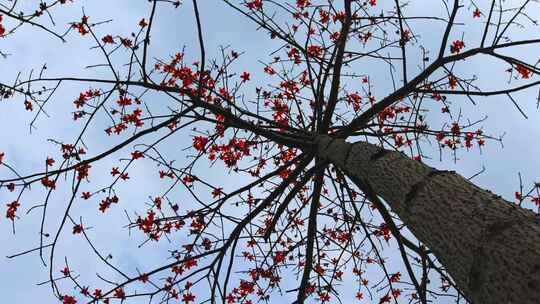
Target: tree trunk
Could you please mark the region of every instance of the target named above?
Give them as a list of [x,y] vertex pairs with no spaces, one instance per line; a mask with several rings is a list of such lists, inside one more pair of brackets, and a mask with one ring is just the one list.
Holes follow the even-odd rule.
[[418,240],[428,246],[452,277],[463,293],[474,303],[540,303],[540,217],[531,211],[519,207],[486,190],[481,189],[453,171],[440,171],[413,160],[398,152],[387,151],[366,142],[348,143],[340,139],[333,139],[327,136],[319,136],[316,141],[317,156],[329,161],[344,172],[354,181],[369,184],[374,191],[385,200],[412,232]]

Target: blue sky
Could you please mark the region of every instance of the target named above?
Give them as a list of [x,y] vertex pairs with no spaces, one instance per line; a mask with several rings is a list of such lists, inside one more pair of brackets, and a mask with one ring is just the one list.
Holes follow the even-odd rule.
[[[473,107],[464,99],[454,98],[452,102],[462,107],[472,120],[489,116],[481,125],[494,136],[505,134],[502,146],[495,142],[488,142],[482,153],[475,147],[468,153],[459,152],[459,160],[455,163],[450,154],[444,154],[440,162],[437,149],[425,150],[434,159],[426,159],[427,163],[440,169],[455,170],[466,177],[472,176],[484,167],[486,171],[473,180],[477,184],[513,201],[513,192],[519,189],[518,171],[520,172],[526,189],[539,179],[540,160],[534,155],[540,155],[540,114],[536,107],[538,89],[531,89],[513,96],[529,117],[524,118],[510,101],[502,97],[479,98],[477,106]],[[26,112],[20,99],[0,102],[0,150],[6,153],[9,164],[26,173],[42,170],[45,155],[57,155],[57,149],[46,139],[53,138],[68,141],[78,134],[70,119],[73,99],[88,85],[69,84],[61,87],[46,109],[51,118],[43,116],[38,119],[36,129],[29,133],[29,125],[33,116]],[[0,58],[0,81],[10,84],[19,70],[25,78],[31,69],[38,69],[46,63],[48,76],[88,76],[111,77],[105,69],[84,69],[89,65],[101,63],[101,58],[96,50],[91,50],[92,42],[71,32],[64,43],[36,29],[24,25],[14,36],[0,39],[0,50],[11,55],[4,59]],[[0,220],[0,274],[0,292],[5,303],[54,303],[49,285],[35,286],[48,279],[47,268],[43,268],[37,255],[28,255],[10,261],[5,256],[34,247],[37,243],[40,214],[35,211],[17,221],[15,236],[11,232],[11,222],[4,218]],[[210,57],[219,56],[219,46],[232,45],[234,49],[245,53],[236,64],[236,72],[248,69],[260,71],[262,67],[256,60],[270,60],[268,55],[277,45],[259,33],[249,21],[227,7],[220,0],[200,2],[206,45]],[[85,222],[94,227],[89,235],[100,238],[96,245],[113,255],[113,261],[132,275],[137,267],[142,270],[161,265],[169,253],[165,251],[171,246],[136,248],[143,238],[135,233],[130,236],[124,227],[126,220],[122,207],[111,210],[105,219],[98,215],[95,201],[93,205],[77,205],[76,216],[84,214]],[[83,7],[92,22],[96,22],[112,19],[110,23],[98,28],[98,36],[110,33],[128,35],[142,17],[148,18],[150,4],[146,1],[124,0],[109,1],[98,0],[94,1],[77,1],[64,9],[53,12],[59,32],[67,27],[67,23],[79,19]],[[188,4],[175,11],[168,6],[158,6],[158,20],[153,31],[151,57],[166,58],[186,46],[186,56],[197,61],[198,47],[193,27],[194,19]],[[134,177],[122,187],[121,196],[126,210],[143,212],[146,198],[164,187],[153,178],[144,178],[157,170],[152,163],[136,166],[129,174]],[[63,234],[56,265],[62,265],[62,259],[67,256],[70,264],[89,282],[95,279],[95,272],[107,270],[90,254],[88,245],[68,232]],[[478,75],[482,86],[497,88],[507,86],[506,66],[486,58],[477,58],[459,66],[462,75]],[[412,23],[412,27],[425,45],[435,47],[439,42],[443,26],[423,26]],[[391,88],[387,73],[368,63],[363,68],[378,84],[374,91],[377,96],[387,95]],[[412,16],[430,12],[444,16],[444,8],[435,1],[412,1],[406,12]],[[187,155],[182,150],[191,144],[187,133],[176,142],[164,148],[166,154],[181,162]],[[102,129],[89,130],[87,143],[93,153],[110,146]],[[242,182],[237,179],[228,179],[226,171],[218,168],[201,168],[205,174],[231,188]],[[453,36],[459,38],[464,31],[466,43],[477,41],[483,27],[473,23],[473,27],[458,27]],[[44,199],[42,189],[36,189],[25,195],[21,214]],[[107,172],[120,158],[128,156],[128,150],[106,159],[94,168],[95,172]],[[50,215],[65,208],[67,192],[58,191],[53,197]],[[510,32],[518,38],[536,38],[538,28],[527,23],[526,30],[514,29]],[[522,48],[509,51],[533,63],[538,59],[532,48]],[[105,185],[109,179],[103,174],[92,174],[92,183]],[[461,22],[477,22],[470,18],[471,12],[466,4]],[[8,203],[12,197],[0,190],[0,204]],[[538,7],[531,6],[530,16],[538,19],[540,11]],[[264,81],[262,73],[253,73],[254,83]],[[59,224],[52,218],[48,223],[50,232]],[[410,65],[410,76],[418,71],[417,62]],[[178,201],[190,199],[179,194]],[[0,178],[8,174],[0,168]],[[161,101],[156,97],[157,108]],[[433,122],[439,118],[434,114]]]

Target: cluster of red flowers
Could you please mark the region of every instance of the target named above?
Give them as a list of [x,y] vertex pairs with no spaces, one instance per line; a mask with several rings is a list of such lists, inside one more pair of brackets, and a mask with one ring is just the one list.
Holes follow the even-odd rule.
[[197,151],[202,152],[204,151],[205,147],[208,142],[208,138],[203,136],[195,136],[193,139],[193,146]]
[[89,33],[89,32],[86,27],[88,26],[88,16],[84,15],[81,19],[81,22],[75,23],[71,26],[75,29],[83,36]]
[[301,59],[300,52],[298,49],[293,47],[292,49],[291,47],[287,54],[289,58],[293,60],[295,64],[299,64],[301,63]]
[[82,225],[81,224],[77,224],[73,226],[73,230],[72,233],[74,234],[78,234],[82,233],[84,229]]
[[274,69],[270,66],[266,66],[264,69],[264,72],[269,75],[274,75],[276,73]]
[[190,292],[189,292],[182,295],[182,302],[186,303],[184,304],[190,304],[188,303],[194,302],[196,297]]
[[5,28],[2,24],[3,19],[3,15],[0,15],[0,36],[3,36],[5,34],[6,30]]
[[270,281],[269,283],[269,287],[274,287],[278,285],[281,279],[282,278],[275,274],[272,270],[268,269],[256,268],[257,269],[253,269],[249,270],[249,274],[251,278],[253,281],[257,281],[262,278]]
[[[216,144],[212,145],[208,151],[208,158],[213,161],[216,157],[216,156],[226,164],[226,166],[230,168],[235,166],[240,160],[246,156],[251,155],[250,149],[255,144],[245,139],[240,139],[232,138],[228,144],[224,144],[220,145]],[[194,137],[194,147],[200,151],[202,151],[202,149],[206,144],[208,140],[206,137]]]
[[[295,98],[295,94],[299,92],[301,90],[300,89],[297,82],[293,80],[287,80],[289,81],[284,81],[279,84],[280,88],[283,92],[284,93],[284,97],[288,99],[292,99]],[[279,94],[278,94],[277,98],[283,98],[283,95]]]
[[138,160],[136,159],[144,158],[144,153],[138,150],[136,150],[131,153],[131,155],[133,160]]
[[353,106],[353,110],[356,112],[360,110],[362,98],[357,92],[355,93],[351,93],[346,96],[346,100],[348,104]]
[[465,46],[464,42],[461,40],[455,40],[450,47],[450,51],[452,54],[456,54],[460,52]]
[[242,299],[255,292],[255,286],[256,286],[254,282],[249,282],[241,279],[239,287],[237,287],[233,288],[232,292],[226,297],[227,303],[235,303],[239,302],[248,303],[252,303],[250,300],[243,302]]
[[458,83],[457,78],[455,76],[451,75],[449,77],[449,85],[452,90],[453,90],[457,87]]
[[477,132],[466,132],[465,135],[465,145],[467,149],[471,148],[473,139],[477,138],[477,143],[479,146],[483,146],[485,143],[485,141],[482,137],[481,139],[482,131],[480,130],[475,131]]
[[452,135],[452,139],[446,138],[446,134],[443,132],[439,132],[436,136],[437,141],[442,142],[441,147],[447,146],[452,149],[455,149],[457,145],[461,143],[460,136],[464,136],[465,140],[465,147],[468,149],[472,147],[472,141],[476,139],[478,146],[482,146],[485,144],[485,140],[482,135],[482,131],[478,130],[474,132],[465,132],[461,131],[461,128],[458,123],[452,123],[450,130],[450,134]]
[[75,105],[77,109],[84,107],[85,103],[89,100],[93,98],[101,96],[101,92],[99,89],[93,90],[90,89],[86,91],[81,93],[80,93],[79,97],[73,102]]
[[333,21],[335,24],[338,20],[339,21],[343,22],[345,20],[346,16],[346,15],[345,11],[337,11],[333,16]]
[[481,16],[481,12],[478,7],[473,11],[473,18],[480,18]]
[[320,58],[323,52],[323,48],[321,46],[317,45],[311,45],[307,47],[307,53],[308,57]]
[[125,96],[119,96],[121,97],[117,100],[117,104],[121,107],[123,107],[128,106],[132,104],[132,99]]
[[[124,114],[121,118],[122,122],[115,125],[106,129],[105,130],[106,134],[110,136],[113,132],[118,135],[123,132],[123,131],[128,129],[128,124],[132,124],[136,127],[140,127],[144,125],[144,123],[141,119],[142,114],[142,110],[140,108],[136,108],[132,113],[128,114]],[[119,112],[113,112],[116,113],[121,113]]]
[[141,119],[142,111],[140,108],[136,108],[131,114],[126,114],[122,116],[122,119],[123,123],[136,125],[136,127],[140,127],[144,125],[144,124]]
[[536,182],[533,189],[536,190],[537,196],[533,196],[532,193],[532,191],[527,194],[526,193],[525,197],[521,191],[520,192],[516,191],[515,194],[515,200],[516,198],[518,204],[522,204],[520,203],[527,197],[529,197],[532,203],[536,204],[534,205],[540,207],[540,196],[538,196],[538,189],[540,189],[540,182]]
[[296,2],[296,6],[300,9],[306,8],[307,6],[311,5],[310,1],[308,0],[297,0]]
[[73,158],[79,161],[81,160],[81,156],[86,154],[86,150],[83,148],[76,149],[74,145],[70,144],[61,144],[61,149],[64,160],[65,159]]
[[287,126],[289,125],[289,109],[288,105],[284,103],[280,100],[279,99],[275,99],[272,103],[271,109],[273,112],[273,119],[276,123],[280,125]]
[[389,106],[382,111],[378,114],[379,122],[380,126],[381,125],[387,120],[392,119],[397,115],[395,114],[405,113],[409,112],[412,109],[408,106]]
[[62,303],[65,304],[75,304],[77,303],[77,299],[76,301],[75,297],[67,295],[64,295],[62,298]]
[[240,77],[242,80],[242,82],[246,82],[250,80],[250,73],[244,71],[240,76]]
[[33,105],[29,100],[25,100],[24,102],[25,110],[29,111],[33,111]]
[[124,300],[126,297],[125,291],[121,288],[116,288],[118,289],[115,289],[114,293],[114,297],[119,299]]
[[247,2],[246,5],[250,10],[259,10],[261,9],[263,4],[262,1],[263,0],[252,0]]
[[99,210],[103,213],[110,207],[112,203],[116,203],[115,204],[119,202],[119,199],[116,195],[112,197],[107,197],[101,201],[101,202],[99,205]]
[[517,64],[515,68],[516,70],[520,75],[522,79],[526,79],[530,78],[532,72],[527,68],[524,66],[520,64]]
[[153,210],[147,210],[147,216],[143,218],[139,217],[136,222],[137,226],[143,233],[147,234],[150,239],[156,241],[160,239],[163,234],[170,234],[174,230],[178,231],[185,225],[185,221],[181,219],[176,220],[162,221],[157,221],[156,214]]
[[81,180],[87,178],[89,174],[89,170],[92,166],[90,164],[86,163],[84,164],[80,164],[75,167],[75,171],[78,173],[77,178],[79,180]]
[[15,219],[16,213],[17,210],[20,205],[21,204],[17,201],[14,201],[8,204],[7,203],[8,210],[7,208],[6,216],[7,218],[13,221]]
[[379,227],[379,229],[374,232],[375,236],[379,237],[383,237],[385,241],[389,241],[391,239],[392,235],[390,229],[386,223],[382,223]]
[[399,272],[392,274],[390,278],[390,280],[393,284],[394,283],[400,282],[401,278],[401,273]]
[[42,185],[47,188],[49,188],[54,190],[56,188],[56,184],[54,180],[52,180],[47,177],[43,177],[41,180]]
[[350,238],[351,236],[348,231],[342,231],[341,229],[333,230],[335,229],[324,228],[323,230],[324,234],[334,241],[338,241],[339,243],[343,243],[347,242]]
[[156,213],[151,210],[149,210],[146,217],[144,218],[139,217],[137,220],[137,223],[140,230],[147,234],[151,232],[154,225],[155,218],[155,214]]
[[[179,87],[179,83],[181,83],[181,87],[188,90],[192,89],[192,84],[197,81],[200,75],[200,72],[195,72],[189,67],[182,65],[178,67],[178,66],[183,60],[184,54],[180,52],[176,53],[174,57],[169,64],[163,64],[165,65],[158,64],[154,66],[155,70],[159,71],[171,77],[161,83],[162,86],[173,87]],[[202,87],[212,88],[214,81],[209,77],[203,77]],[[207,91],[204,89],[203,93]]]
[[102,42],[105,44],[114,44],[114,37],[113,39],[112,35],[107,35],[102,38]]

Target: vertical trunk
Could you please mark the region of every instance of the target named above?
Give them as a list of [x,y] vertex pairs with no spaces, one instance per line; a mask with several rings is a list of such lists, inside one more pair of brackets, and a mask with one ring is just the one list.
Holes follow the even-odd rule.
[[440,171],[413,160],[397,152],[386,151],[366,142],[348,143],[340,139],[335,139],[325,136],[319,136],[316,141],[317,156],[329,161],[349,175],[353,181],[359,180],[370,185],[378,195],[384,199],[420,241],[427,245],[451,275],[464,294],[475,303],[540,303],[540,217],[532,212],[507,202],[499,196],[475,186],[464,178],[452,171]]

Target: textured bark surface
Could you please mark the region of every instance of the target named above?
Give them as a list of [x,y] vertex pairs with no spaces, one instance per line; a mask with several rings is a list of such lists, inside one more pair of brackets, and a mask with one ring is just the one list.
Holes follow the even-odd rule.
[[386,151],[366,142],[348,143],[340,139],[333,139],[327,136],[321,136],[316,139],[318,156],[329,161],[344,171],[354,180],[359,180],[370,185],[378,195],[384,199],[420,241],[427,245],[452,276],[464,294],[475,303],[540,303],[540,217],[532,212],[517,206],[488,191],[481,189],[454,172],[437,170],[396,152]]

